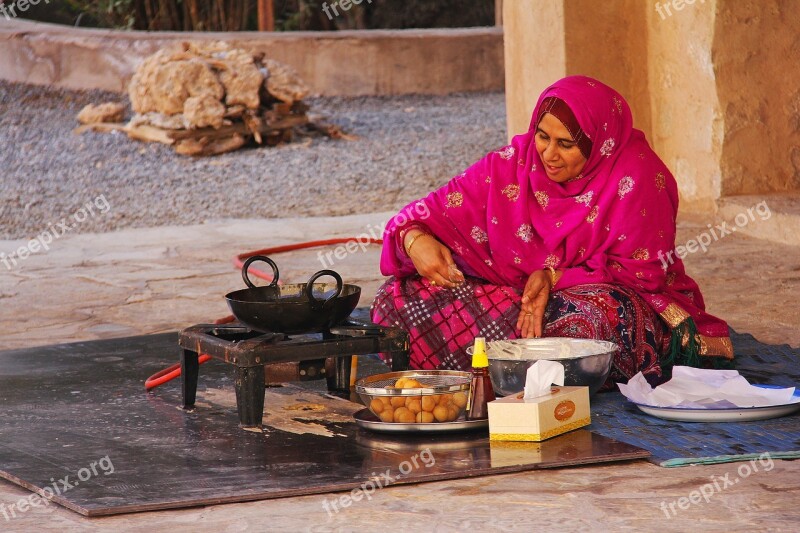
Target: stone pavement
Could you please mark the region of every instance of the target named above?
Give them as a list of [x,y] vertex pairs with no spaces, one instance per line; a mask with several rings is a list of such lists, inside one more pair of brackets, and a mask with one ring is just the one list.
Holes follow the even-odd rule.
[[[669,516],[661,508],[707,483],[711,475],[736,477],[739,463],[666,469],[644,462],[571,468],[388,488],[331,516],[322,508],[323,495],[88,520],[56,505],[33,509],[9,523],[0,519],[0,531],[280,531],[371,531],[392,526],[414,531],[515,530],[586,530],[590,529],[684,531],[796,530],[800,513],[800,462],[775,461],[773,469],[752,475],[705,501]],[[199,226],[125,230],[113,233],[67,236],[53,243],[49,251],[31,255],[9,270],[0,262],[0,350],[48,344],[169,331],[229,314],[222,295],[244,286],[230,259],[237,253],[277,245],[329,237],[368,234],[391,215],[386,213],[337,218],[217,221]],[[800,247],[749,238],[740,232],[714,241],[706,252],[692,253],[685,259],[688,271],[702,287],[709,311],[728,320],[736,331],[751,333],[762,342],[800,345],[800,314],[795,311],[800,289]],[[380,281],[377,245],[332,263],[346,281],[363,286],[362,305],[368,304]],[[286,282],[301,282],[323,266],[325,248],[275,255]],[[679,244],[702,234],[713,220],[694,218],[679,222]],[[29,493],[7,482],[0,482],[0,503],[10,504]],[[0,241],[0,251],[11,252],[24,242]]]

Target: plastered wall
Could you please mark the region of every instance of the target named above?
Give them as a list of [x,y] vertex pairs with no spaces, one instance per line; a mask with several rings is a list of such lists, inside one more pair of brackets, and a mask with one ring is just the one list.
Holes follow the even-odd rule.
[[714,212],[722,195],[800,191],[800,4],[795,0],[604,0],[512,0],[504,3],[507,105],[509,136],[526,130],[538,92],[563,75],[583,73],[602,80],[620,91],[632,106],[635,126],[643,130],[656,150],[677,178],[684,212]]
[[724,120],[721,168],[724,177],[722,191],[723,195],[750,194],[768,192],[800,191],[800,2],[793,0],[721,0],[717,8],[712,53],[719,97]]
[[684,211],[715,211],[721,188],[720,158],[722,146],[722,117],[717,93],[711,50],[713,39],[715,0],[705,0],[705,2],[686,5],[679,11],[672,9],[670,16],[662,9],[663,17],[654,8],[648,11],[648,68],[650,103],[653,120],[652,145],[676,177]]

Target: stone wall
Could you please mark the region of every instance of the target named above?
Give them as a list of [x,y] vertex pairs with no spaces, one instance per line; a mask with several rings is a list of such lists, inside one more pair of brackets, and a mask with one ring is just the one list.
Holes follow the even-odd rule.
[[293,66],[316,94],[345,96],[391,94],[446,94],[458,92],[502,91],[504,86],[503,35],[502,28],[476,28],[433,30],[383,30],[328,32],[289,32],[193,33],[139,32],[81,29],[16,20],[8,23],[0,18],[0,78],[11,81],[50,85],[75,89],[100,89],[123,92],[138,62],[165,44],[189,40],[224,40],[247,49],[265,52],[269,57]]

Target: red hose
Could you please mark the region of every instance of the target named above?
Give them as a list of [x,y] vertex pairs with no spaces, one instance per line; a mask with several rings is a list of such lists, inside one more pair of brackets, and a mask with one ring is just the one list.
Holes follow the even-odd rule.
[[[146,390],[150,390],[174,379],[181,375],[181,363],[177,363],[152,375],[145,382],[145,386]],[[198,360],[201,365],[211,359],[210,355],[204,354],[199,356]]]
[[[365,241],[353,237],[349,238],[340,238],[303,242],[266,248],[260,250],[242,253],[236,256],[233,261],[235,267],[240,270],[243,266],[245,260],[256,255],[271,255],[291,251],[316,247],[334,244],[341,244],[356,241],[360,243]],[[248,272],[257,277],[270,281],[272,280],[272,275],[251,267]],[[366,240],[370,244],[382,244],[382,240],[370,238]]]
[[[272,255],[285,252],[328,245],[347,243],[351,241],[365,242],[354,238],[337,238],[297,243],[272,247],[250,252],[245,252],[234,257],[233,262],[235,267],[240,270],[247,258],[257,255]],[[149,391],[163,384],[175,379],[181,375],[181,364],[177,363],[150,376],[145,382],[145,389]],[[255,276],[268,281],[272,281],[272,274],[264,272],[254,268],[250,268],[249,273]],[[217,324],[223,324],[233,322],[235,317],[230,315],[213,322]],[[198,363],[202,364],[212,359],[208,354],[200,354]],[[371,244],[382,244],[382,240],[370,238],[366,241]]]

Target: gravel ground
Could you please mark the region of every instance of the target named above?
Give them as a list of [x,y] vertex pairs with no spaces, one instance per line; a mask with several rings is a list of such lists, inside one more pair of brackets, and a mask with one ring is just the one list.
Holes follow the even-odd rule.
[[505,111],[503,93],[430,96],[319,98],[310,100],[311,108],[360,138],[355,141],[339,141],[317,138],[275,148],[246,149],[212,158],[195,159],[175,154],[168,146],[136,142],[120,134],[73,134],[76,113],[86,104],[121,100],[120,95],[98,92],[68,91],[0,81],[0,239],[30,238],[65,219],[72,233],[109,231],[121,228],[200,223],[220,218],[271,218],[292,216],[337,215],[393,210],[439,186],[505,140]]

